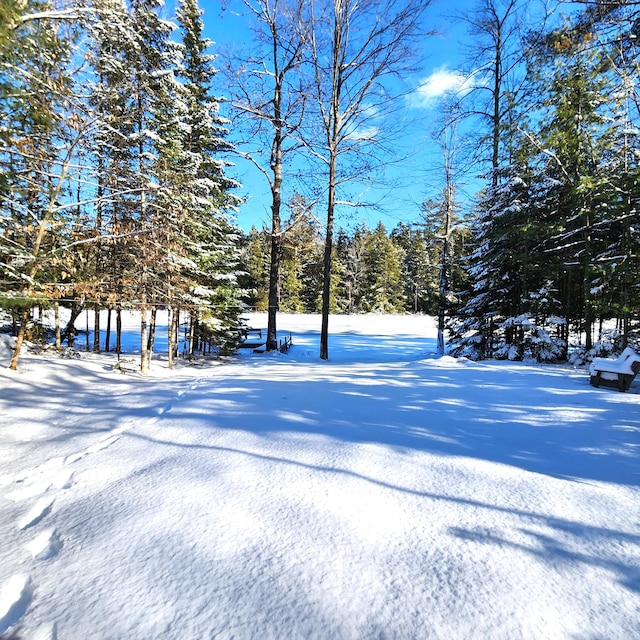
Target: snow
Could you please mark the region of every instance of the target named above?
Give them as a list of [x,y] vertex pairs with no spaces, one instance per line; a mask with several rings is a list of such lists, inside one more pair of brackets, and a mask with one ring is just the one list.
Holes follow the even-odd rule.
[[[628,393],[589,387],[587,371],[566,366],[474,361],[436,356],[435,320],[422,316],[337,316],[330,318],[330,362],[318,360],[320,317],[279,315],[281,336],[292,332],[294,345],[287,355],[245,353],[226,361],[182,363],[170,373],[159,355],[149,376],[114,371],[114,355],[82,353],[81,359],[62,359],[51,353],[25,353],[18,372],[0,369],[0,635],[19,626],[21,638],[55,640],[246,638],[625,639],[640,637],[640,383],[637,378]],[[0,343],[0,365],[9,364],[6,340]],[[266,315],[254,314],[249,326],[265,327]],[[136,318],[130,318],[132,348]]]

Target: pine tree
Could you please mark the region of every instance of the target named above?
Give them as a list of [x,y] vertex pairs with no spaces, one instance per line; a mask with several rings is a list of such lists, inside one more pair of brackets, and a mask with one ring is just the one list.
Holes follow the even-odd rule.
[[361,304],[364,288],[364,279],[366,271],[365,252],[367,241],[371,232],[363,221],[356,227],[351,237],[342,229],[337,233],[334,264],[335,262],[334,272],[339,279],[335,286],[337,307],[343,312],[357,313],[362,311]]
[[74,165],[74,150],[85,133],[86,128],[73,89],[71,62],[71,46],[74,36],[74,28],[63,28],[55,18],[30,18],[44,7],[43,3],[33,0],[17,5],[10,4],[3,8],[9,21],[0,32],[0,113],[1,117],[0,136],[5,145],[0,157],[0,277],[4,288],[3,306],[10,308],[17,316],[19,327],[16,346],[9,368],[16,369],[27,326],[31,307],[39,301],[45,301],[57,293],[50,283],[58,274],[52,268],[55,256],[64,251],[62,230],[69,206],[65,200]]
[[249,234],[246,243],[246,247],[243,253],[242,262],[250,278],[250,288],[252,291],[250,299],[251,305],[258,311],[266,311],[269,303],[269,258],[270,236],[266,230],[259,231],[253,226]]
[[[136,48],[133,23],[124,0],[94,0],[93,7],[95,14],[88,28],[88,47],[85,55],[92,71],[89,100],[96,118],[96,127],[91,142],[95,180],[95,219],[94,230],[96,241],[93,245],[96,286],[92,297],[96,302],[95,311],[105,304],[109,311],[105,349],[110,350],[110,330],[111,310],[115,307],[118,318],[123,304],[131,304],[135,298],[133,291],[136,280],[135,265],[130,248],[134,240],[131,211],[134,200],[135,153],[129,140],[133,132],[133,123],[129,114],[128,101],[132,91],[129,60]],[[99,313],[96,317],[94,350],[99,350]],[[116,337],[116,352],[120,353],[121,337],[119,331]]]
[[606,57],[591,45],[591,35],[584,36],[569,25],[547,36],[546,49],[539,49],[539,55],[533,62],[540,79],[538,85],[545,99],[546,114],[540,132],[542,161],[546,175],[554,181],[554,186],[548,197],[553,196],[553,214],[559,225],[558,231],[546,242],[546,250],[562,262],[565,274],[559,288],[560,299],[564,301],[565,313],[585,337],[585,347],[588,351],[592,345],[594,321],[594,303],[592,291],[594,284],[603,275],[595,258],[601,250],[603,238],[597,230],[600,224],[607,177],[602,170],[603,155],[610,143],[603,127],[607,119],[608,102],[605,90],[609,63]]
[[303,196],[297,194],[290,199],[288,205],[291,212],[289,219],[284,223],[283,246],[278,306],[282,311],[295,312],[315,312],[317,299],[321,290],[322,254],[322,238],[311,206]]
[[402,280],[404,284],[404,294],[408,304],[408,309],[416,313],[435,313],[437,309],[437,280],[438,258],[435,235],[431,233],[429,229],[419,223],[412,225],[401,223],[391,232],[391,239],[402,249],[404,257],[402,268]]
[[368,238],[364,249],[365,273],[361,296],[361,309],[366,312],[389,313],[399,313],[404,311],[405,300],[401,278],[401,267],[404,256],[401,248],[390,239],[383,224],[380,222],[374,231]]

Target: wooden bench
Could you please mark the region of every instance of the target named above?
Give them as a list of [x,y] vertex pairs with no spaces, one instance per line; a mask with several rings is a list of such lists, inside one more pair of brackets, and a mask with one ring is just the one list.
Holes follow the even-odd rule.
[[628,391],[635,377],[640,371],[640,357],[632,348],[627,347],[617,359],[601,358],[595,358],[590,366],[590,384],[597,388],[601,385],[612,388],[616,388],[621,392]]

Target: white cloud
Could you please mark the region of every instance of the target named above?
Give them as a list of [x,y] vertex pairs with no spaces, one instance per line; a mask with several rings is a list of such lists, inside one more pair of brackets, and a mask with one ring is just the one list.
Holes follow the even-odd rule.
[[443,67],[434,71],[427,77],[420,82],[416,90],[408,97],[409,105],[415,108],[431,108],[437,100],[447,94],[464,93],[468,92],[474,86],[473,75],[467,76],[458,71],[449,70]]

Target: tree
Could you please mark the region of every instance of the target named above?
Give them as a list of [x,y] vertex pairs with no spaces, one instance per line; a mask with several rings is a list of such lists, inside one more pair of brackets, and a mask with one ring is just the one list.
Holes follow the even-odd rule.
[[60,230],[67,214],[74,205],[67,200],[67,190],[76,168],[75,159],[76,150],[92,123],[84,114],[73,86],[73,65],[70,46],[75,36],[75,28],[60,23],[55,12],[39,18],[43,3],[32,1],[26,4],[8,5],[4,10],[11,21],[0,32],[0,111],[3,123],[0,135],[5,145],[0,155],[0,266],[5,293],[3,303],[19,315],[19,327],[15,349],[10,365],[11,370],[17,367],[31,309],[35,301],[47,301],[55,292],[55,258],[66,250]]
[[[432,313],[436,312],[438,258],[436,245],[437,239],[421,221],[411,224],[400,223],[391,233],[391,238],[402,250],[404,257],[402,268],[402,281],[404,285],[404,295],[407,302],[407,309],[415,313]],[[434,208],[438,208],[433,202],[423,204],[423,212],[430,211]]]
[[365,271],[361,293],[361,309],[366,312],[387,313],[399,313],[404,311],[405,301],[401,276],[401,267],[404,256],[401,248],[389,238],[384,225],[380,222],[374,231],[368,236],[364,249],[364,255]]
[[[545,42],[546,48],[539,48],[532,62],[546,109],[542,121],[537,144],[545,174],[555,182],[546,197],[553,196],[552,204],[558,230],[546,241],[547,253],[558,258],[563,266],[564,276],[560,285],[560,297],[565,300],[565,312],[569,318],[579,318],[587,351],[592,347],[594,314],[592,295],[594,279],[598,277],[599,266],[595,258],[604,239],[597,229],[601,221],[601,204],[605,197],[605,186],[608,179],[602,170],[602,161],[605,150],[610,144],[604,128],[608,118],[608,99],[605,91],[609,63],[605,56],[591,46],[591,35],[584,36],[568,25],[549,34]],[[551,71],[550,78],[542,73]]]
[[328,328],[330,307],[334,225],[339,185],[371,168],[361,165],[356,169],[356,160],[367,161],[369,152],[375,157],[376,128],[384,114],[389,114],[393,96],[391,80],[411,65],[419,38],[426,34],[421,20],[429,3],[422,0],[316,0],[311,5],[310,57],[313,69],[318,127],[306,141],[326,170],[326,222],[323,267],[322,315],[320,359],[328,359]]
[[520,0],[481,0],[478,9],[461,19],[468,23],[471,37],[469,67],[469,92],[461,95],[459,108],[464,117],[474,120],[479,119],[480,125],[476,130],[474,152],[482,164],[487,164],[490,171],[491,180],[498,180],[497,170],[502,164],[511,162],[510,151],[512,137],[516,131],[516,120],[513,112],[514,106],[520,102],[526,91],[524,68],[523,25],[523,11],[524,3]]
[[249,275],[249,279],[251,294],[250,301],[257,311],[267,311],[269,302],[269,261],[270,237],[268,231],[264,229],[259,232],[254,226],[248,235],[242,258],[244,266]]
[[446,125],[441,134],[440,141],[443,154],[443,162],[445,183],[441,205],[439,209],[440,217],[440,231],[441,251],[438,281],[438,325],[437,350],[440,355],[444,355],[444,334],[448,309],[448,304],[451,293],[451,283],[453,260],[453,238],[457,216],[456,211],[454,174],[456,159],[456,131],[454,125]]
[[[128,101],[132,92],[128,61],[136,47],[133,23],[124,0],[96,0],[93,4],[95,15],[88,25],[88,45],[85,55],[94,75],[90,83],[89,101],[96,113],[96,128],[91,140],[91,150],[94,168],[96,197],[95,210],[95,264],[97,285],[93,292],[96,312],[104,304],[109,310],[105,343],[105,349],[110,350],[111,324],[111,309],[116,306],[116,351],[120,355],[121,337],[121,310],[124,301],[132,301],[135,278],[135,262],[130,249],[135,233],[131,211],[135,193],[135,152],[129,140],[133,132],[133,123],[129,115]],[[95,336],[99,341],[99,313],[96,313]]]
[[360,303],[365,270],[364,251],[367,239],[371,232],[363,221],[355,229],[351,237],[344,229],[339,229],[336,239],[335,248],[335,260],[339,277],[339,281],[336,287],[337,306],[340,311],[352,313],[361,311]]
[[601,274],[595,274],[592,298],[594,312],[600,317],[600,331],[604,319],[616,318],[622,349],[633,337],[633,319],[640,305],[638,294],[638,242],[632,230],[638,223],[637,190],[638,170],[638,143],[637,126],[640,120],[640,98],[637,88],[637,79],[640,71],[637,44],[639,29],[640,8],[636,2],[599,2],[583,3],[586,8],[574,17],[573,29],[584,38],[588,37],[590,46],[606,57],[609,67],[607,87],[609,126],[606,127],[610,145],[604,152],[602,172],[606,179],[603,186],[606,193],[600,205],[599,231],[607,237],[601,252],[594,257],[601,268]]
[[281,268],[281,280],[279,288],[279,306],[282,310],[290,312],[315,312],[317,300],[321,285],[322,240],[318,225],[313,213],[313,207],[301,194],[295,194],[287,204],[291,214],[284,225],[283,242],[283,252]]
[[188,294],[191,300],[190,310],[204,320],[222,353],[234,352],[238,344],[241,307],[240,300],[243,291],[238,285],[238,264],[240,260],[239,233],[228,214],[240,204],[240,199],[232,191],[240,185],[225,174],[230,162],[224,159],[234,150],[228,139],[228,123],[219,113],[221,99],[213,95],[213,83],[217,70],[213,67],[214,56],[207,53],[212,43],[203,36],[202,12],[196,0],[180,0],[177,12],[177,20],[182,32],[182,62],[179,73],[184,82],[186,109],[183,122],[181,143],[184,155],[183,161],[177,165],[173,185],[180,185],[180,174],[184,175],[183,184],[176,194],[182,203],[182,217],[179,230],[185,239],[183,245],[191,267],[190,272],[193,282]]
[[249,56],[243,55],[242,62],[232,72],[234,93],[233,104],[249,125],[251,140],[259,139],[269,154],[265,159],[261,149],[245,151],[245,157],[249,158],[268,180],[271,193],[271,235],[266,351],[278,349],[277,332],[277,321],[279,273],[283,250],[282,207],[286,159],[299,147],[296,137],[303,117],[307,93],[302,83],[299,68],[303,59],[308,30],[307,3],[303,0],[242,0],[245,6],[256,20],[255,43],[258,49]]

